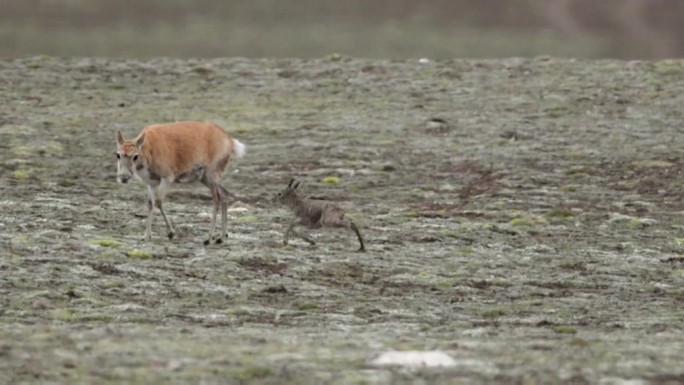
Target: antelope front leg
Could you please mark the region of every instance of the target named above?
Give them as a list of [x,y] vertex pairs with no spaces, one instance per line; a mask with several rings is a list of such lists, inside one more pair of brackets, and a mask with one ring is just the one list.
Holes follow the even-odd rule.
[[155,203],[161,213],[165,223],[167,230],[167,235],[169,239],[173,239],[175,232],[173,226],[171,222],[167,217],[162,207],[163,202],[168,185],[163,179],[159,185],[156,189]]
[[161,199],[156,199],[156,204],[159,209],[164,220],[167,228],[167,233],[168,237],[171,241],[174,237],[175,232],[171,223],[168,219],[164,212],[162,208],[162,203]]
[[154,214],[154,203],[156,199],[156,190],[153,186],[148,186],[149,199],[148,202],[148,215],[146,229],[143,240],[146,241],[151,241],[151,230]]

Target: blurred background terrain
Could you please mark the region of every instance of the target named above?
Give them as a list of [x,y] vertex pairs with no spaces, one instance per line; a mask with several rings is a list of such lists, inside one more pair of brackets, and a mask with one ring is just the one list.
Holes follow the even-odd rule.
[[359,57],[400,59],[424,57],[439,59],[470,57],[486,58],[545,55],[586,58],[650,59],[680,57],[684,52],[684,1],[678,0],[387,0],[299,0],[295,1],[257,0],[2,0],[0,16],[0,57],[15,57],[40,54],[60,56],[89,56],[143,58],[163,56],[183,58],[194,57],[320,57],[335,53]]

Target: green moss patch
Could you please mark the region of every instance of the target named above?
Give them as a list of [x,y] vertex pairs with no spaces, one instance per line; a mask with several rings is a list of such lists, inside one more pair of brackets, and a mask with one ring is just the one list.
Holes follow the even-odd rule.
[[109,239],[102,239],[98,240],[94,240],[89,242],[90,244],[104,247],[117,248],[121,246],[121,242],[115,240]]
[[341,179],[337,177],[331,176],[327,176],[320,181],[327,184],[330,184],[337,185],[341,183]]
[[154,257],[153,254],[147,251],[135,249],[127,252],[127,255],[132,258],[141,259],[151,259]]

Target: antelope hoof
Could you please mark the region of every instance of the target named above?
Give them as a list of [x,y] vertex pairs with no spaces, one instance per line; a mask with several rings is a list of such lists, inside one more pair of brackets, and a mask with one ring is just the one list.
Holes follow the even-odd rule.
[[222,244],[223,242],[223,240],[221,236],[219,239],[218,237],[215,241],[215,244]]
[[172,232],[168,232],[168,235],[167,233],[169,240],[172,240],[174,237],[174,233]]
[[366,251],[365,247],[362,247],[358,249],[357,252],[364,252]]
[[206,246],[210,244],[211,242],[211,238],[208,239],[207,238],[204,242],[205,247]]
[[147,242],[151,241],[151,235],[147,234],[145,234],[143,238],[144,243],[145,242]]

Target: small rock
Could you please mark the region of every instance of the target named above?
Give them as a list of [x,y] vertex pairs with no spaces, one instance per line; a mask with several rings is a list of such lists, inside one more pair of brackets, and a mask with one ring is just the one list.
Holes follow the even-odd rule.
[[52,308],[53,306],[51,301],[45,298],[37,298],[33,303],[33,308],[39,310],[43,310]]
[[338,174],[351,176],[355,175],[356,171],[357,170],[346,168],[338,168],[334,171]]
[[229,212],[244,212],[248,211],[253,208],[252,207],[252,206],[246,203],[238,201],[238,202],[233,203],[227,210]]
[[628,379],[616,377],[605,377],[600,379],[599,384],[604,385],[604,384],[619,385],[644,385],[648,383],[641,379]]
[[482,328],[477,328],[465,330],[461,333],[465,336],[472,337],[482,337],[487,335],[491,333],[491,330],[487,328],[481,327]]
[[439,118],[432,118],[427,121],[426,126],[428,130],[446,131],[450,128],[446,120]]
[[631,220],[633,217],[626,215],[618,213],[612,213],[608,221],[609,223],[624,222]]
[[532,139],[532,136],[519,133],[518,131],[512,130],[507,130],[500,133],[499,132],[499,136],[505,139],[507,139],[511,141],[522,140]]
[[171,371],[178,371],[189,364],[188,360],[186,359],[173,359],[167,362],[166,368]]
[[420,367],[451,367],[456,365],[456,361],[444,352],[438,351],[389,351],[381,354],[377,357],[370,361],[370,365],[379,366],[391,366]]

